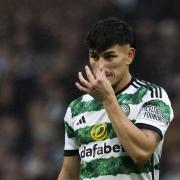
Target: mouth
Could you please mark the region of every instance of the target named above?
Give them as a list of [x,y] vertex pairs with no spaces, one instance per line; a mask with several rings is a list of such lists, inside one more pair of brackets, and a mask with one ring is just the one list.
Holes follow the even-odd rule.
[[105,72],[106,77],[112,76],[113,75],[109,72]]
[[106,77],[110,77],[112,75],[106,75]]
[[109,78],[113,76],[110,74],[105,74],[107,78]]

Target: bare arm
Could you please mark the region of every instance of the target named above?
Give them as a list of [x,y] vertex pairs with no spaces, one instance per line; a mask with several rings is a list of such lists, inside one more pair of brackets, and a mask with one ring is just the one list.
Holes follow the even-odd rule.
[[126,151],[130,155],[134,162],[138,164],[142,164],[146,162],[151,156],[161,139],[158,133],[155,132],[150,130],[142,129],[137,128],[131,121],[129,121],[127,117],[123,112],[116,99],[115,96],[113,96],[105,99],[107,100],[103,103],[106,110],[117,135]]
[[64,159],[63,165],[61,171],[59,175],[58,180],[79,180],[80,163],[80,159],[78,155],[74,156],[65,156]]

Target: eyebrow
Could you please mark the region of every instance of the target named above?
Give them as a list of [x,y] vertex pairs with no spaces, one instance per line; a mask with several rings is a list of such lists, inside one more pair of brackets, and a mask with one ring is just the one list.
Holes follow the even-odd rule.
[[98,52],[93,51],[89,51],[89,54],[96,54]]
[[115,54],[115,51],[111,50],[113,51],[107,51],[102,54],[106,55],[111,54]]

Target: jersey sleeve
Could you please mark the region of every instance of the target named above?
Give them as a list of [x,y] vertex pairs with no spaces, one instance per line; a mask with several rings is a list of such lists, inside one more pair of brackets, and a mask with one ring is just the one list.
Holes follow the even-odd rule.
[[66,112],[64,120],[65,128],[65,139],[64,154],[66,156],[71,156],[79,154],[78,150],[78,146],[77,145],[75,133],[73,127],[73,122],[71,113],[71,109],[69,106]]
[[168,96],[164,89],[163,89],[159,87],[158,89],[160,93],[158,94],[156,91],[156,96],[155,94],[154,96],[152,91],[148,93],[147,94],[144,98],[142,108],[141,108],[137,117],[135,125],[140,128],[143,129],[147,129],[152,130],[156,132],[163,138],[166,131],[168,127],[174,116],[170,101]]

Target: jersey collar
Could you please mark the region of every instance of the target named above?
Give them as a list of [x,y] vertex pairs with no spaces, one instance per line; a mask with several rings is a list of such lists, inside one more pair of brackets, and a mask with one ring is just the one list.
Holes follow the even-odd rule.
[[130,82],[126,85],[120,90],[115,93],[115,95],[116,95],[123,92],[124,91],[133,83],[134,79],[134,77],[131,77],[131,78]]

